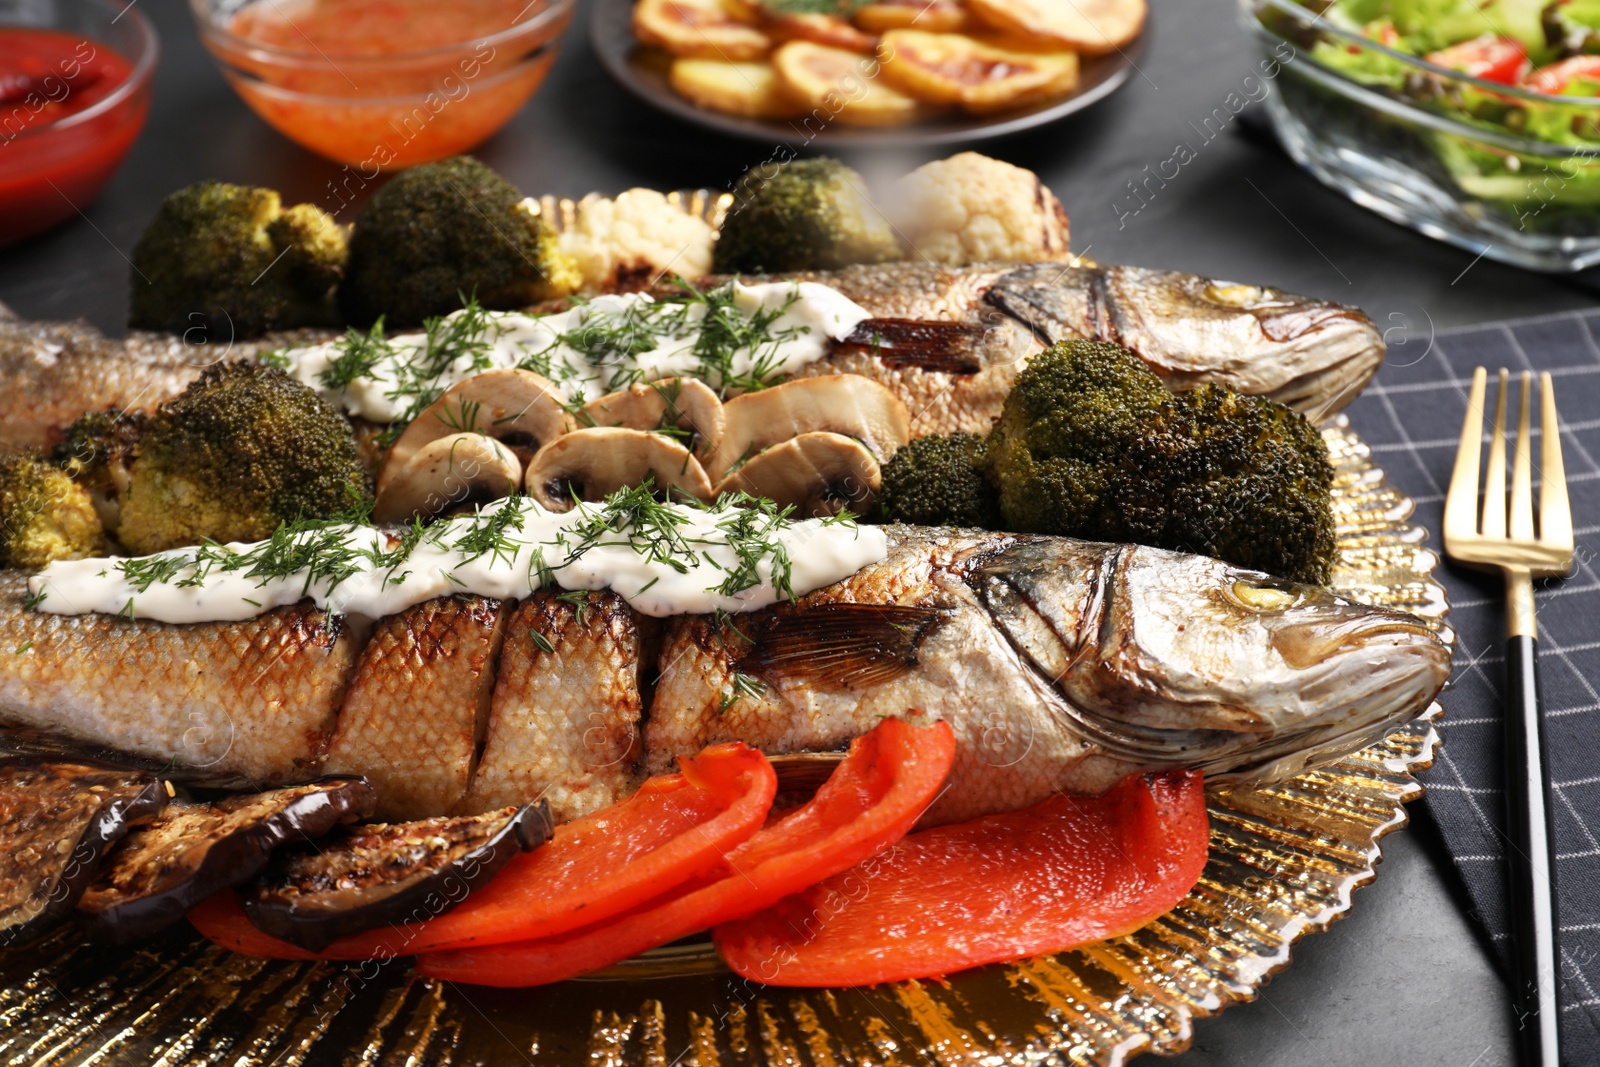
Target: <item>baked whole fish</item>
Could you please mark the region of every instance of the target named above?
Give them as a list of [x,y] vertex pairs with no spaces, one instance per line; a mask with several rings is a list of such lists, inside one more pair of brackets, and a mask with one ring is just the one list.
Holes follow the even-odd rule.
[[1057,790],[1100,791],[1128,773],[1174,767],[1203,769],[1214,784],[1280,779],[1360,748],[1425,707],[1448,677],[1450,652],[1419,620],[1199,557],[1143,547],[894,526],[886,559],[791,603],[733,616],[642,617],[613,593],[563,594],[547,588],[517,603],[474,596],[437,598],[376,622],[369,635],[303,603],[240,622],[171,625],[107,615],[49,615],[28,607],[23,574],[0,574],[0,713],[84,741],[266,785],[337,773],[366,774],[378,791],[381,817],[406,818],[548,800],[558,821],[601,808],[705,745],[737,738],[771,753],[836,752],[887,714],[948,720],[959,738],[956,767],[929,820],[946,821],[1023,806]]
[[[1370,319],[1354,308],[1257,287],[1212,281],[1192,275],[1135,268],[1002,263],[950,268],[926,264],[896,263],[792,276],[833,286],[886,324],[886,332],[865,323],[854,342],[840,342],[803,374],[857,373],[878,380],[900,396],[913,416],[912,434],[987,431],[1014,379],[1031,354],[1050,342],[1077,337],[1115,341],[1136,352],[1177,389],[1212,381],[1273,397],[1318,419],[1341,408],[1369,381],[1383,359],[1383,338]],[[37,447],[84,412],[111,406],[147,409],[179,391],[217,359],[247,357],[286,344],[326,340],[334,335],[307,331],[236,344],[223,337],[134,333],[125,341],[109,340],[85,325],[29,322],[0,316],[0,444]],[[896,338],[892,321],[955,323],[962,328],[932,338]]]

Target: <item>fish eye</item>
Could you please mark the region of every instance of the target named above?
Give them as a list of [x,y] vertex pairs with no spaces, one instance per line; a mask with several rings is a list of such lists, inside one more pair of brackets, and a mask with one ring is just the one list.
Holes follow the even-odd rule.
[[1217,281],[1207,285],[1203,294],[1212,302],[1225,306],[1242,308],[1252,306],[1271,296],[1270,292],[1258,286]]
[[1231,598],[1241,606],[1249,610],[1263,612],[1280,611],[1293,606],[1300,600],[1296,593],[1276,586],[1239,580],[1234,582],[1230,588]]

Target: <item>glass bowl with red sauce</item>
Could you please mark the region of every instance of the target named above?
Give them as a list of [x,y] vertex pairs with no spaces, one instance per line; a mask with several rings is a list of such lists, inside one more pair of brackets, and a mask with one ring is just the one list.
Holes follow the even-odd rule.
[[554,60],[559,39],[571,18],[575,0],[298,0],[190,0],[204,42],[217,59],[228,82],[261,118],[292,140],[317,153],[372,175],[449,156],[470,149],[498,131],[537,90]]
[[149,109],[151,81],[159,52],[155,31],[138,11],[111,0],[0,0],[0,246],[48,229],[88,207],[117,169],[141,130]]

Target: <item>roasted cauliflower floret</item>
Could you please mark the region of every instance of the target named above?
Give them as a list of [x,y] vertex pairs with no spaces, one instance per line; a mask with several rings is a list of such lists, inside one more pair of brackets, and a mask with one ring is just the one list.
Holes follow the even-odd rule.
[[65,472],[35,457],[23,453],[11,452],[0,454],[0,566],[38,569],[53,561],[102,554],[108,550],[103,528],[88,491],[73,481]]
[[558,249],[570,259],[582,276],[582,288],[588,292],[644,289],[668,273],[694,279],[711,273],[716,231],[709,223],[674,206],[663,193],[638,187],[625,191],[612,200],[592,193],[578,202],[574,225],[558,235]]
[[884,521],[933,526],[945,525],[994,528],[1000,524],[997,494],[980,469],[984,450],[984,438],[969,433],[918,437],[899,450],[883,468],[883,481],[878,500],[879,517]]
[[335,320],[333,294],[346,265],[346,234],[337,222],[314,206],[305,203],[284,209],[277,191],[206,180],[167,196],[133,249],[129,325],[138,328],[185,331],[201,326],[221,339],[254,337],[270,330],[329,324]]
[[475,159],[462,156],[420,166],[398,175],[374,194],[357,216],[351,236],[348,270],[338,292],[340,308],[350,322],[366,327],[382,316],[389,327],[410,327],[458,309],[473,295],[484,308],[514,309],[572,293],[582,281],[578,271],[558,249],[556,235],[546,220],[521,205],[522,194],[509,182]]
[[985,261],[1051,261],[1069,256],[1069,219],[1060,202],[1033,172],[974,152],[966,152],[921,166],[902,179],[896,187],[894,218],[917,257],[951,265]]
[[753,167],[735,184],[733,203],[715,246],[714,268],[717,273],[778,273],[809,270],[831,270],[854,264],[867,264],[897,260],[902,255],[892,226],[865,195],[866,183],[860,174],[836,160],[827,157]]
[[161,406],[139,440],[127,489],[121,496],[117,539],[136,553],[150,553],[212,539],[219,542],[264,540],[285,520],[330,518],[351,512],[369,498],[368,478],[348,421],[313,391],[275,368],[244,361],[214,365],[181,394]]

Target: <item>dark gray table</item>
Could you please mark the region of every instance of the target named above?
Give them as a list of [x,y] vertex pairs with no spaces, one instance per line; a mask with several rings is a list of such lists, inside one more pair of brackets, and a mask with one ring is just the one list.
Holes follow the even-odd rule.
[[[1231,0],[1157,0],[1154,42],[1140,74],[1104,105],[1043,131],[993,145],[987,151],[1040,172],[1071,212],[1075,247],[1103,260],[1180,269],[1242,281],[1256,281],[1361,305],[1387,329],[1391,344],[1425,344],[1431,328],[1587,306],[1595,299],[1581,286],[1493,264],[1395,227],[1321,188],[1260,139],[1232,129],[1211,141],[1134,215],[1128,185],[1165,158],[1254,70]],[[1268,986],[1257,1003],[1200,1024],[1184,1064],[1490,1067],[1512,1063],[1505,990],[1458,902],[1453,874],[1430,827],[1421,824],[1388,839],[1380,880],[1359,892],[1350,917],[1298,947],[1295,964]],[[276,187],[289,199],[336,205],[328,189],[341,170],[279,137],[232,95],[203,52],[179,0],[142,0],[162,34],[164,53],[150,125],[121,172],[85,216],[31,242],[0,252],[0,299],[30,318],[83,318],[114,331],[125,317],[126,254],[161,197],[186,183],[211,177]],[[772,146],[716,139],[658,115],[612,86],[590,58],[581,10],[553,75],[534,101],[478,155],[531,193],[615,192],[632,185],[721,188],[772,152]],[[855,161],[869,174],[891,177],[939,152]]]

